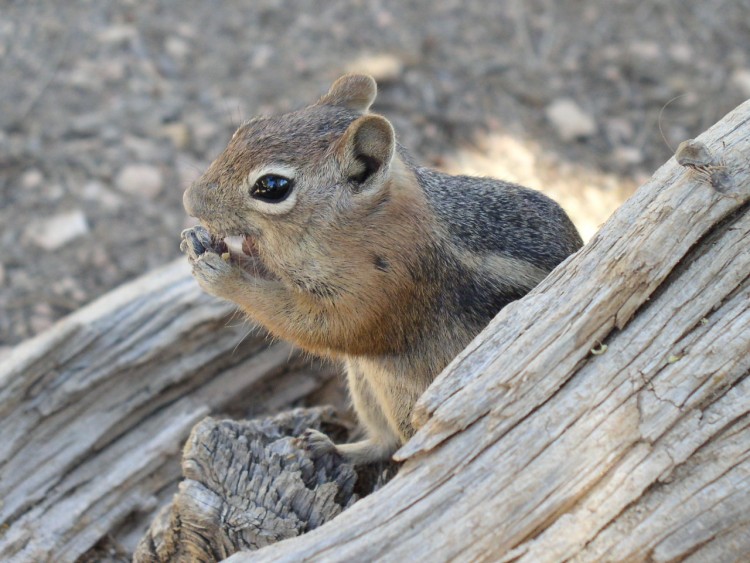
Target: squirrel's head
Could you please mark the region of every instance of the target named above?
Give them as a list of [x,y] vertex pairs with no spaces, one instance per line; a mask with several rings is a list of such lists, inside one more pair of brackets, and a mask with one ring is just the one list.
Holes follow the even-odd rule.
[[[185,192],[184,204],[188,214],[196,216],[215,237],[239,235],[246,237],[245,253],[256,253],[273,276],[316,294],[331,293],[335,278],[343,279],[341,268],[362,267],[346,248],[367,249],[373,233],[364,227],[372,216],[389,203],[393,180],[409,172],[396,154],[395,133],[388,119],[368,112],[378,89],[372,77],[361,75],[345,75],[337,80],[326,94],[310,107],[279,116],[254,118],[240,126],[224,151],[210,166],[206,173]],[[377,267],[378,255],[366,257],[372,267]]]

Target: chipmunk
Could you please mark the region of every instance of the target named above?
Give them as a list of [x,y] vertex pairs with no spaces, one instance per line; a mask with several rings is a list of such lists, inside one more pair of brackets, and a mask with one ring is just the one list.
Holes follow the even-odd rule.
[[[181,247],[188,257],[196,280],[207,293],[232,301],[273,334],[317,355],[344,361],[353,406],[366,431],[366,440],[334,446],[325,434],[309,430],[304,441],[312,450],[335,451],[355,465],[387,460],[415,431],[410,419],[415,402],[447,364],[510,302],[519,299],[540,282],[551,270],[583,244],[571,220],[555,202],[536,191],[494,179],[449,175],[417,165],[398,143],[390,121],[369,111],[378,90],[373,78],[363,75],[346,75],[338,79],[324,96],[307,108],[278,116],[253,118],[239,127],[224,151],[184,194],[184,208],[203,225],[183,231]],[[243,236],[242,251],[232,251],[223,240],[227,236]]]

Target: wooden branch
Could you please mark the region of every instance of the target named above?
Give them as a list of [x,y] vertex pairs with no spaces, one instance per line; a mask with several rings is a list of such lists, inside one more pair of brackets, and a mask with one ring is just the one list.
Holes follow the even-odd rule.
[[234,315],[234,307],[203,294],[190,275],[188,266],[181,260],[110,293],[66,319],[42,335],[18,347],[0,366],[0,552],[1,561],[74,561],[106,535],[128,534],[131,551],[159,505],[173,492],[180,476],[179,453],[192,426],[210,413],[235,409],[246,402],[252,406],[241,411],[245,415],[287,407],[325,385],[332,378],[332,369],[312,369],[285,343],[268,345],[266,335]]
[[750,107],[747,101],[700,137],[713,162],[671,159],[610,220],[586,247],[558,268],[527,297],[507,307],[443,373],[420,401],[415,416],[423,428],[397,455],[405,463],[394,480],[329,523],[305,535],[247,554],[235,554],[228,562],[322,560],[330,561],[407,560],[560,561],[643,560],[742,561],[750,551],[750,281]]

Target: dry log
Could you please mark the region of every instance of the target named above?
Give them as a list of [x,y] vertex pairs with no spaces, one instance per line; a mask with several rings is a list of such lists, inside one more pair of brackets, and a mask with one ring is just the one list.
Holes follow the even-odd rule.
[[505,308],[435,382],[418,404],[416,416],[423,428],[397,455],[405,463],[393,481],[316,531],[253,552],[236,554],[227,561],[451,561],[747,561],[750,549],[750,247],[750,100],[697,139],[708,150],[670,160],[612,217],[594,239],[525,298]]
[[396,472],[396,463],[375,464],[356,469],[332,452],[313,454],[298,439],[308,427],[323,431],[339,443],[353,437],[352,425],[338,417],[332,407],[317,407],[290,411],[262,419],[247,421],[218,420],[208,417],[194,427],[184,449],[182,464],[184,479],[171,504],[161,510],[140,542],[133,557],[134,563],[166,563],[221,560],[241,550],[255,550],[290,537],[295,537],[316,528],[337,516],[361,497],[381,488]]
[[138,546],[134,558],[135,563],[218,561],[242,549],[253,550],[309,531],[332,519],[359,498],[355,491],[357,475],[353,467],[331,453],[315,457],[294,442],[308,427],[331,432],[340,440],[348,437],[348,429],[337,421],[334,411],[329,409],[298,409],[263,420],[239,422],[206,418],[194,428],[186,445],[183,460],[183,473],[185,477],[171,506],[162,511]]
[[286,408],[330,382],[334,371],[329,368],[313,369],[284,343],[269,344],[266,335],[234,316],[234,307],[204,295],[193,280],[183,259],[110,293],[66,319],[42,335],[19,346],[0,366],[0,561],[73,562],[108,535],[131,550],[145,530],[155,510],[173,494],[180,476],[179,453],[193,425],[209,414],[225,412],[247,416]]

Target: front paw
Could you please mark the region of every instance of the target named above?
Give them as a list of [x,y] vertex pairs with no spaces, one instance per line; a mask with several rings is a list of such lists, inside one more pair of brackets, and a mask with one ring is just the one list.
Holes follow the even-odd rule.
[[180,250],[186,254],[191,263],[196,261],[207,252],[220,253],[217,245],[215,245],[209,232],[203,226],[196,226],[182,231],[181,238]]
[[220,297],[230,297],[236,284],[240,281],[240,276],[235,266],[215,252],[206,252],[197,259],[191,262],[193,275],[203,289],[210,294]]
[[186,254],[191,265],[193,275],[203,289],[210,294],[220,297],[230,297],[236,285],[241,282],[241,273],[237,267],[228,260],[229,254],[225,253],[226,248],[222,240],[215,244],[206,228],[198,226],[183,231],[180,249]]

